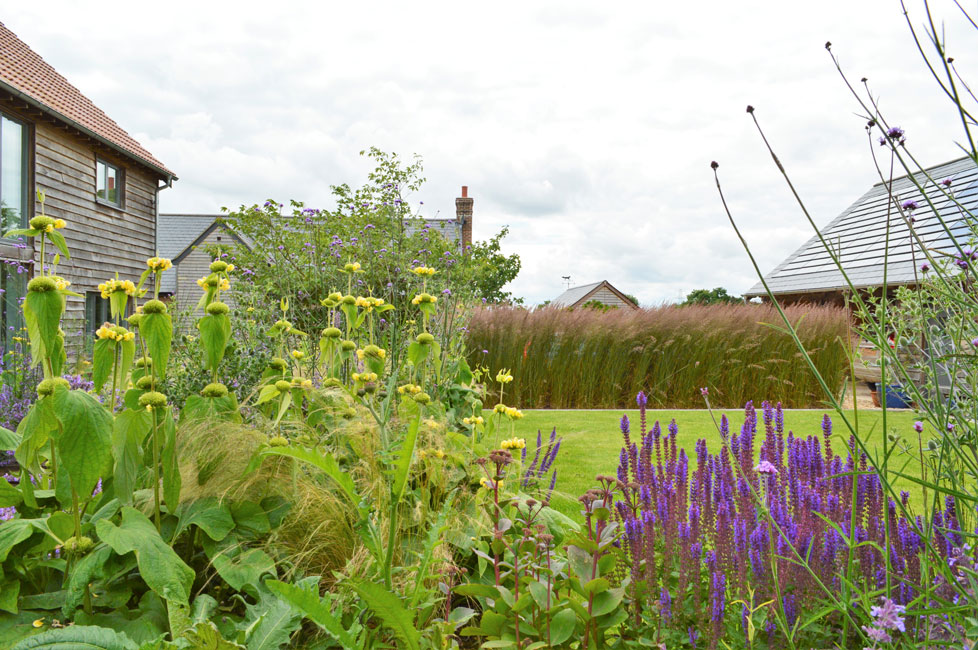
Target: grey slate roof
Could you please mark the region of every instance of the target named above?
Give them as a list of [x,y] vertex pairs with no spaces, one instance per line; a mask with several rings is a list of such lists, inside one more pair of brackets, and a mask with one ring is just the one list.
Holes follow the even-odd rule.
[[567,289],[566,291],[549,303],[549,305],[562,308],[572,306],[586,296],[592,291],[605,282],[603,281],[597,282]]
[[456,244],[461,242],[462,236],[461,229],[463,224],[458,219],[450,218],[426,218],[422,219],[409,219],[405,221],[405,228],[406,234],[411,235],[428,225],[430,231],[439,233],[448,241]]
[[[159,214],[157,228],[157,238],[158,256],[173,260],[178,257],[200,237],[223,214]],[[161,280],[161,293],[175,293],[177,286],[176,270],[171,270],[163,274]]]
[[[836,254],[854,286],[860,288],[883,285],[884,256],[888,249],[886,277],[888,287],[916,282],[915,270],[925,259],[919,244],[913,239],[905,222],[888,198],[887,187],[879,182],[820,232]],[[951,190],[959,203],[974,214],[978,208],[978,169],[968,157],[930,168],[913,176],[924,189],[956,240],[963,246],[973,236],[961,209],[934,184],[946,179],[952,180]],[[847,288],[845,280],[819,238],[814,236],[764,278],[774,294],[809,293]],[[897,203],[913,200],[920,206],[913,214],[915,218],[914,228],[926,248],[948,252],[954,249],[954,243],[908,175],[893,180],[893,194]],[[759,282],[744,294],[749,297],[766,295],[763,285]],[[887,223],[889,203],[889,242],[887,247]]]

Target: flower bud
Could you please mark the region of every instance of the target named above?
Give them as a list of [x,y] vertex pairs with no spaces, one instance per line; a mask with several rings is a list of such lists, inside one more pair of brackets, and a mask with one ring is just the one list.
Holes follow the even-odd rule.
[[207,305],[206,310],[208,314],[216,316],[228,314],[230,310],[228,305],[222,302],[214,302]]
[[424,392],[419,393],[415,394],[411,397],[415,400],[414,401],[420,404],[425,405],[429,403],[431,398],[428,394]]
[[356,348],[356,344],[351,340],[345,340],[341,342],[341,351],[348,352],[353,350]]
[[135,360],[135,366],[138,368],[151,368],[153,364],[151,358],[145,356]]
[[41,397],[52,395],[58,385],[62,385],[66,388],[71,388],[68,380],[59,377],[59,378],[46,379],[40,382],[37,387],[37,394]]
[[151,391],[146,393],[145,393],[139,398],[138,402],[141,407],[160,408],[167,406],[167,400],[166,396],[159,392],[155,391]]
[[338,387],[342,386],[342,382],[338,379],[334,377],[331,377],[324,380],[322,384],[324,388],[331,388]]
[[416,337],[417,344],[425,345],[429,345],[433,343],[434,339],[433,335],[427,332],[423,332]]
[[289,440],[283,436],[274,436],[269,441],[269,445],[273,447],[283,447],[289,445]]
[[58,290],[57,289],[57,284],[52,278],[44,276],[36,277],[29,282],[27,287],[29,292],[38,293],[44,293]]
[[62,546],[65,551],[68,555],[86,555],[95,545],[93,540],[86,536],[77,537],[73,536],[67,539]]
[[143,307],[143,312],[146,314],[162,314],[167,312],[166,304],[159,300],[154,299],[147,302]]
[[210,398],[221,398],[228,395],[228,389],[224,384],[218,383],[210,383],[202,389],[201,394],[202,396]]
[[151,376],[146,375],[146,376],[141,377],[137,380],[135,385],[137,389],[145,391],[150,390],[153,386],[154,381]]
[[269,363],[269,367],[274,370],[281,372],[285,371],[287,367],[287,363],[284,359],[277,357],[273,357]]
[[339,328],[335,327],[327,327],[322,331],[322,335],[327,338],[334,339],[341,337],[341,332]]
[[280,392],[286,392],[292,389],[292,385],[290,381],[284,380],[277,380],[274,385]]
[[228,264],[225,262],[220,260],[216,260],[210,264],[209,269],[213,273],[225,272],[228,268]]
[[342,297],[341,301],[343,304],[350,305],[355,305],[356,303],[356,299],[354,296],[350,295],[345,295],[347,296]]

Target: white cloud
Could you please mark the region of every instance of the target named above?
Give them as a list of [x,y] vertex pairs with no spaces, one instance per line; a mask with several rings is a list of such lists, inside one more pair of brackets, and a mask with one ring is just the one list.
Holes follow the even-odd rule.
[[[499,2],[490,4],[427,3],[171,2],[165,8],[135,3],[120,11],[93,12],[87,5],[65,1],[14,5],[5,9],[5,23],[180,176],[178,183],[160,196],[163,210],[206,212],[272,197],[328,206],[330,184],[362,182],[369,165],[356,153],[371,146],[424,157],[428,184],[418,196],[428,214],[452,215],[459,185],[468,185],[475,202],[475,236],[485,237],[510,224],[506,248],[523,256],[523,271],[512,289],[534,304],[562,291],[561,276],[570,274],[576,284],[605,279],[649,304],[672,299],[697,287],[724,286],[736,294],[753,285],[755,275],[721,208],[708,162],[717,159],[728,203],[766,272],[812,234],[743,108],[751,102],[816,221],[826,224],[876,181],[859,112],[822,45],[830,39],[853,81],[868,75],[892,121],[904,127],[919,159],[931,165],[955,157],[956,124],[919,59],[897,6],[883,0],[809,3],[730,2],[674,3]],[[949,3],[936,9],[948,18],[952,45],[959,31],[957,12]]]

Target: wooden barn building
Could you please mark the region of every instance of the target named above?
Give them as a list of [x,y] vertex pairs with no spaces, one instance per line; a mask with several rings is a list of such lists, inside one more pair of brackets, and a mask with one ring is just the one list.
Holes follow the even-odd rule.
[[631,299],[608,282],[602,281],[570,288],[552,301],[547,305],[558,308],[572,309],[584,306],[590,303],[596,303],[611,308],[618,308],[639,309],[638,305],[634,303]]
[[[155,255],[159,192],[170,186],[177,176],[0,22],[0,215],[0,233],[25,226],[40,211],[36,189],[46,194],[45,211],[51,217],[64,219],[69,225],[64,231],[72,259],[60,261],[59,274],[72,282],[71,288],[84,297],[68,299],[65,326],[68,346],[80,345],[107,317],[108,303],[101,299],[96,286],[118,272],[121,279],[137,280],[145,268],[146,259]],[[35,265],[42,262],[39,251],[23,240],[0,237],[0,347],[5,347],[13,331],[21,326],[19,303]]]

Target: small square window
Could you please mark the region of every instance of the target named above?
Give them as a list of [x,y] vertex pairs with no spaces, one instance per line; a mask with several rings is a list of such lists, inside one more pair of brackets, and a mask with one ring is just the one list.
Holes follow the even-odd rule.
[[123,169],[98,159],[96,165],[96,197],[97,201],[119,207],[123,207],[125,178]]

